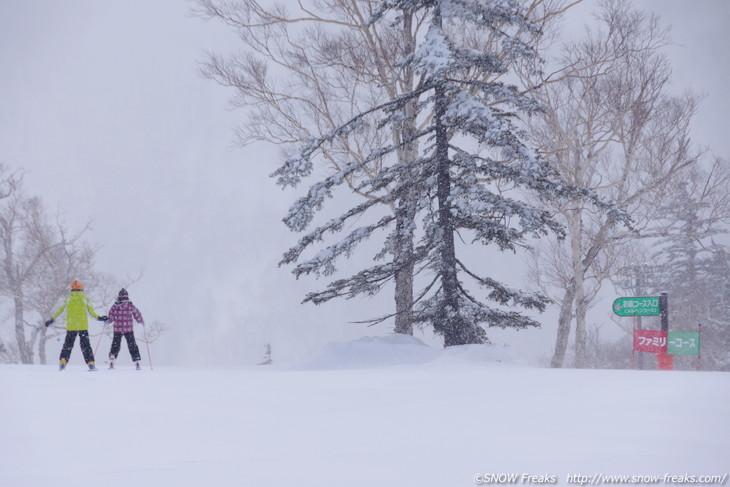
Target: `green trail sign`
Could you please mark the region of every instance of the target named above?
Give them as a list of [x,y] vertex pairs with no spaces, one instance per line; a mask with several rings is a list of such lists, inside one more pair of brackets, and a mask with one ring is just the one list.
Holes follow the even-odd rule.
[[700,351],[700,339],[699,332],[691,331],[668,331],[667,354],[674,355],[699,355]]
[[621,297],[615,300],[613,304],[613,310],[616,315],[621,316],[645,316],[660,315],[660,297]]

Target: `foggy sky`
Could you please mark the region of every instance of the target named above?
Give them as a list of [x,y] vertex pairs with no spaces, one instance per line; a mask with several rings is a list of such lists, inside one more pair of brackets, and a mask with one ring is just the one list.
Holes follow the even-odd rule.
[[[276,265],[283,251],[297,239],[280,221],[296,193],[280,191],[268,176],[277,166],[278,151],[265,145],[233,148],[233,129],[246,118],[227,103],[233,93],[200,76],[196,67],[208,51],[224,54],[236,51],[238,40],[225,26],[189,15],[191,3],[178,0],[115,0],[100,2],[89,0],[0,0],[0,162],[26,170],[25,187],[29,194],[41,196],[51,213],[59,209],[72,230],[92,220],[88,241],[102,246],[97,258],[97,268],[120,279],[143,272],[143,278],[128,290],[148,321],[160,320],[171,328],[153,348],[159,363],[255,363],[262,358],[265,343],[272,343],[275,359],[296,360],[308,357],[324,342],[390,332],[390,323],[371,328],[346,322],[390,311],[391,299],[387,293],[373,301],[345,301],[318,307],[299,304],[304,294],[325,282],[297,281]],[[672,89],[689,89],[708,94],[693,125],[695,139],[719,155],[730,156],[730,145],[725,134],[729,103],[730,61],[727,27],[730,23],[730,3],[720,0],[642,0],[636,4],[659,12],[672,29],[675,45],[667,49],[675,73]],[[555,328],[547,322],[543,329],[511,335],[506,341],[527,344],[542,355],[551,352]],[[588,1],[571,15],[569,29],[582,24],[598,2]],[[61,345],[49,341],[48,352],[52,358]],[[8,323],[0,331],[9,334]]]

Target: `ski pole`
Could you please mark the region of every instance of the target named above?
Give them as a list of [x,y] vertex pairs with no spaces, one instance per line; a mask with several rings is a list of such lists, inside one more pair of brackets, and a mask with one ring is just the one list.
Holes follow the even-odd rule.
[[142,324],[143,328],[145,337],[145,341],[148,353],[148,357],[150,365],[150,370],[153,370],[151,359],[150,349],[149,346],[149,342],[147,336],[146,329],[146,325]]
[[94,351],[94,359],[97,355],[98,349],[102,338],[104,334],[105,328],[107,323],[108,322],[104,321],[103,327],[98,341],[96,347]]

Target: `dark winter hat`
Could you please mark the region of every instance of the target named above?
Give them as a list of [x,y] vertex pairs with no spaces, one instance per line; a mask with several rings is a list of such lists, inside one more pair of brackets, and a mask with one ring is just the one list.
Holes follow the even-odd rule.
[[128,297],[128,293],[126,289],[122,288],[119,292],[119,297]]

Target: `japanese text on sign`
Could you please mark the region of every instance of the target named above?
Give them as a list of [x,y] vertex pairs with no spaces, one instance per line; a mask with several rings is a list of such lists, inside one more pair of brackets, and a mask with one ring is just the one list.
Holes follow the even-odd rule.
[[700,337],[698,332],[688,331],[671,331],[668,335],[668,342],[667,353],[674,355],[698,355],[700,352]]
[[621,316],[639,316],[660,315],[660,297],[620,297],[615,300],[613,304],[613,310],[616,315]]
[[667,331],[649,330],[634,330],[634,350],[651,353],[665,353],[667,349]]

